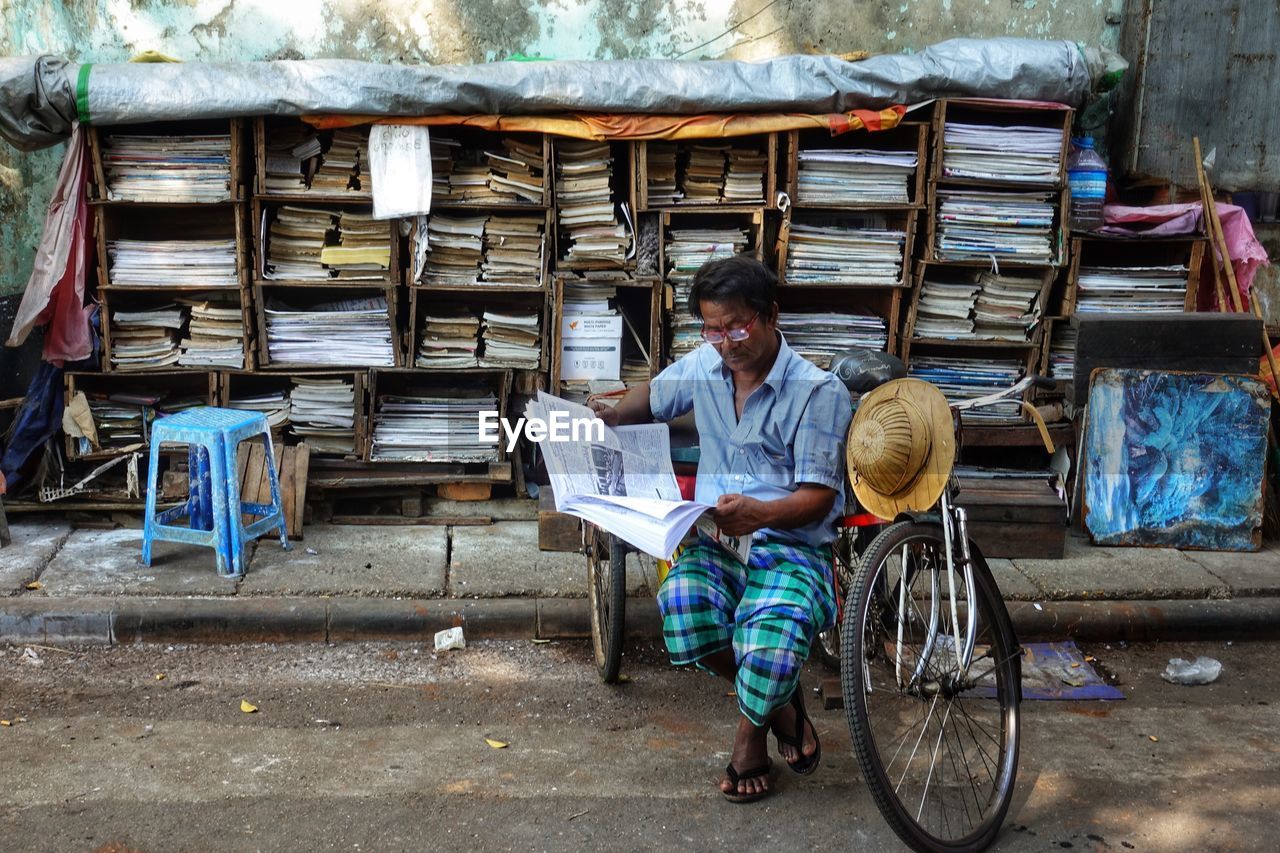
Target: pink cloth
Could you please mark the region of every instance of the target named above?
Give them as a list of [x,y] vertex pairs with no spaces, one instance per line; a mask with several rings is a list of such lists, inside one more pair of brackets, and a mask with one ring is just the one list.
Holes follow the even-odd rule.
[[20,346],[35,326],[47,324],[42,358],[56,365],[88,358],[93,350],[89,321],[93,309],[84,306],[89,245],[87,231],[88,212],[86,183],[87,147],[83,132],[77,122],[73,130],[46,217],[45,225],[31,274],[6,345],[13,347]]
[[[1201,202],[1144,207],[1133,207],[1121,205],[1106,205],[1102,211],[1107,225],[1096,232],[1105,235],[1159,237],[1207,233],[1208,229],[1202,227],[1203,213]],[[1258,267],[1270,263],[1266,251],[1256,238],[1251,224],[1243,208],[1235,205],[1218,203],[1216,206],[1241,297],[1246,303]]]

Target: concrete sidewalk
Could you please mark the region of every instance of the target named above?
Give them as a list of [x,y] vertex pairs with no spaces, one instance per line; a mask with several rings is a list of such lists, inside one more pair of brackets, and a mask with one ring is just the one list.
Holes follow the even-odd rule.
[[[463,623],[469,637],[589,637],[585,560],[580,554],[539,552],[532,506],[524,519],[518,503],[505,519],[486,526],[308,526],[303,540],[284,552],[277,539],[259,541],[243,579],[220,578],[208,549],[158,542],[151,568],[140,565],[141,530],[73,530],[63,521],[24,520],[13,524],[14,544],[0,551],[0,642],[158,642],[343,641],[429,638],[437,630]],[[1250,554],[1095,548],[1071,536],[1065,560],[990,560],[1021,637],[1125,639],[1280,636],[1280,551],[1269,549]],[[633,556],[628,573],[628,626],[633,635],[659,634],[653,561]]]

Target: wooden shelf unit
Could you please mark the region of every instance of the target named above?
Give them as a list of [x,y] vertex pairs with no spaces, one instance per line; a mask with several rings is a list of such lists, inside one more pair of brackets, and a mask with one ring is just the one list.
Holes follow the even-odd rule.
[[[218,374],[219,404],[225,406],[242,395],[262,394],[277,391],[292,392],[295,378],[339,380],[351,383],[354,397],[354,448],[351,454],[328,453],[318,450],[311,444],[311,456],[324,456],[357,460],[364,458],[367,439],[367,419],[368,409],[366,390],[367,371],[334,372],[298,370],[287,373],[252,373],[240,371],[224,371]],[[305,436],[299,436],[291,430],[291,421],[279,428],[273,428],[273,433],[281,431],[286,444],[291,445],[306,441]]]
[[345,282],[341,287],[323,284],[313,287],[296,284],[281,285],[274,282],[258,282],[253,287],[256,316],[256,331],[259,343],[257,350],[257,367],[262,370],[293,372],[317,371],[344,372],[346,368],[370,368],[383,366],[356,362],[312,362],[304,363],[284,362],[272,357],[268,344],[267,311],[272,295],[279,293],[281,299],[292,308],[299,309],[330,302],[379,296],[386,299],[393,363],[392,367],[403,367],[405,362],[404,347],[400,309],[402,302],[399,286],[376,283]]
[[[779,165],[779,140],[776,132],[751,135],[672,142],[656,141],[642,141],[635,143],[635,171],[636,211],[672,210],[719,210],[747,212],[757,208],[776,209]],[[758,202],[695,201],[684,200],[666,201],[651,198],[648,178],[650,149],[655,145],[671,145],[677,148],[677,193],[681,190],[681,179],[690,146],[726,143],[735,148],[748,148],[764,155],[766,161],[762,184],[763,196]]]
[[[83,392],[91,403],[95,400],[109,400],[112,395],[126,395],[133,399],[111,401],[123,407],[140,409],[143,419],[142,449],[149,447],[149,432],[151,420],[157,412],[166,413],[166,404],[188,399],[198,400],[205,405],[216,405],[219,399],[217,379],[215,372],[160,370],[107,373],[73,372],[64,373],[64,399],[68,406],[77,392]],[[82,452],[79,439],[64,435],[68,459],[86,461],[105,460],[118,456],[125,445],[119,445],[97,451]],[[141,402],[152,398],[160,398],[154,402]]]
[[[905,120],[894,128],[874,132],[863,129],[835,135],[823,130],[790,131],[786,133],[781,163],[783,178],[781,188],[789,195],[791,210],[892,211],[907,208],[922,209],[926,203],[926,180],[928,172],[930,123]],[[905,204],[868,202],[858,203],[831,203],[803,199],[799,191],[799,152],[813,149],[869,149],[881,151],[915,152],[917,165],[914,175],[908,180],[908,200]]]
[[[618,223],[628,229],[634,240],[637,211],[636,164],[638,143],[622,140],[608,140],[611,159],[610,196]],[[552,266],[556,271],[579,270],[635,270],[635,256],[616,261],[606,258],[568,258],[567,253],[571,245],[561,219],[561,205],[557,202],[554,207],[554,238],[550,244],[554,247]],[[550,140],[551,158],[549,184],[553,189],[558,181],[557,172],[558,148],[566,143],[577,144],[584,140],[552,136]],[[624,203],[630,213],[630,223],[621,208]]]
[[403,366],[428,374],[456,372],[457,368],[425,368],[417,364],[418,351],[424,331],[424,317],[430,306],[442,302],[449,308],[465,307],[479,319],[485,310],[517,309],[527,311],[534,308],[538,311],[541,333],[537,367],[523,368],[480,368],[490,370],[512,369],[521,372],[546,372],[550,362],[550,324],[548,318],[548,295],[540,289],[495,289],[480,287],[465,290],[461,288],[411,287],[408,291],[408,313],[406,351],[407,355]]
[[[145,123],[105,127],[87,126],[91,168],[91,183],[88,195],[90,204],[107,204],[138,207],[183,207],[189,205],[209,206],[233,204],[247,200],[253,180],[253,153],[248,120],[232,118]],[[229,166],[230,174],[229,196],[226,200],[211,202],[187,201],[127,201],[110,199],[104,159],[108,138],[119,136],[177,136],[207,134],[228,134],[230,138]]]
[[[641,337],[648,352],[649,378],[657,375],[662,366],[664,286],[661,279],[654,277],[629,277],[590,282],[617,288],[616,306],[625,316],[623,327],[620,358],[625,361],[626,354],[632,351],[635,344],[627,325],[628,319]],[[560,330],[564,315],[563,310],[566,276],[556,275],[550,314],[554,329],[553,334],[545,336],[551,341],[549,383],[551,393],[559,394],[562,363],[562,337]]]
[[253,250],[250,267],[252,282],[277,286],[324,287],[375,286],[390,287],[399,283],[401,263],[401,242],[398,219],[387,220],[385,224],[390,257],[388,269],[382,275],[372,271],[363,271],[359,274],[371,277],[358,279],[337,277],[327,279],[297,279],[268,277],[266,268],[270,255],[270,227],[280,208],[285,206],[303,208],[330,213],[334,218],[334,230],[337,231],[339,218],[342,212],[372,214],[371,203],[346,200],[339,201],[321,198],[309,199],[305,202],[284,202],[273,196],[255,196],[251,204],[250,224]]

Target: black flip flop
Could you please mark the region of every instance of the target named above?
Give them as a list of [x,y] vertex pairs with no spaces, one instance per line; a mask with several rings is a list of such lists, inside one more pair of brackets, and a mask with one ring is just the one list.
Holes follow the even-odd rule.
[[[792,771],[800,775],[809,775],[815,771],[821,761],[821,745],[816,728],[807,714],[803,701],[802,686],[798,683],[789,703],[794,707],[796,714],[796,733],[793,737],[774,730],[774,734],[779,744],[791,746],[801,755],[801,759],[795,762],[786,762]],[[812,730],[816,748],[812,755],[805,756],[803,752],[803,740],[804,726],[806,722]]]
[[743,794],[737,793],[738,781],[770,775],[772,768],[772,759],[766,759],[766,763],[742,772],[737,771],[732,762],[726,767],[726,773],[734,788],[734,793],[720,791],[725,799],[732,803],[740,804],[753,802],[772,794],[772,787],[750,794]]

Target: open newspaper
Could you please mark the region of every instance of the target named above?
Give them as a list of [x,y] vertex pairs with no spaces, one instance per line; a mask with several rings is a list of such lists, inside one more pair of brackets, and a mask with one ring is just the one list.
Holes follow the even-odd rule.
[[[543,440],[538,443],[544,455],[558,511],[587,520],[656,558],[669,559],[685,535],[695,526],[745,564],[750,548],[750,536],[730,536],[721,532],[708,514],[711,504],[682,500],[670,458],[670,436],[665,423],[608,428],[602,424],[595,430],[567,430],[570,440]],[[526,406],[526,416],[532,422],[571,424],[591,422],[595,416],[590,409],[540,391]]]

